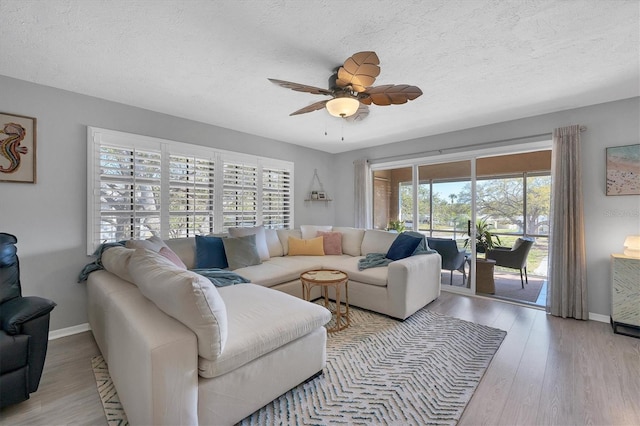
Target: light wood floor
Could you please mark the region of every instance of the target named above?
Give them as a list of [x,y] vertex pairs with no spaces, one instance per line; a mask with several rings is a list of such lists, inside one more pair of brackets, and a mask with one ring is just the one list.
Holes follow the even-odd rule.
[[[428,306],[430,310],[509,331],[464,413],[459,425],[640,425],[640,339],[613,334],[608,324],[590,321],[565,320],[548,316],[542,311],[492,300],[473,298],[443,292],[440,298]],[[99,352],[90,332],[51,341],[40,389],[29,400],[0,411],[0,425],[106,425],[89,360]]]

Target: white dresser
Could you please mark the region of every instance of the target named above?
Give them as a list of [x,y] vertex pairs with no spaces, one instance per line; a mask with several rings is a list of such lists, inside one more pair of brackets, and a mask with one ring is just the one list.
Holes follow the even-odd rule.
[[640,259],[631,257],[621,254],[611,254],[612,266],[612,291],[611,324],[615,333],[623,334],[635,337],[640,337]]

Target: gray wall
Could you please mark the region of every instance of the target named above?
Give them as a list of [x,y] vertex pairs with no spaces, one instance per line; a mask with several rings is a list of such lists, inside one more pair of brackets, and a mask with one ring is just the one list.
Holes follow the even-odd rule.
[[0,231],[17,235],[24,295],[37,295],[53,299],[58,305],[52,314],[51,329],[55,330],[86,323],[86,286],[76,282],[77,274],[92,258],[86,256],[86,187],[87,125],[173,140],[290,161],[295,163],[295,224],[329,224],[333,222],[335,203],[307,203],[303,201],[309,189],[315,167],[330,197],[334,184],[331,165],[333,155],[326,153],[133,107],[0,76],[0,112],[37,117],[37,184],[0,182]]
[[[582,134],[589,293],[589,311],[607,316],[610,311],[610,253],[621,252],[625,235],[640,234],[640,196],[606,197],[605,192],[605,147],[638,143],[640,139],[640,97],[626,100],[565,111],[335,155],[103,100],[0,76],[0,111],[35,117],[38,121],[38,184],[0,183],[0,231],[18,235],[24,294],[51,298],[59,304],[52,314],[52,330],[86,323],[86,287],[76,282],[77,273],[91,259],[85,255],[86,233],[86,125],[174,140],[291,161],[295,163],[295,224],[320,224],[353,225],[353,161],[358,158],[378,159],[391,156],[416,154],[427,151],[551,132],[553,128],[573,124],[587,125],[588,131]],[[315,167],[333,203],[304,203]]]
[[336,211],[335,221],[336,225],[352,225],[354,218],[352,185],[353,179],[353,161],[359,158],[378,159],[393,156],[400,156],[440,149],[446,149],[486,142],[517,138],[551,132],[555,128],[573,124],[587,125],[588,130],[581,135],[582,148],[583,182],[588,271],[588,295],[590,312],[608,316],[610,312],[610,254],[622,252],[625,235],[640,234],[640,196],[606,196],[605,182],[605,148],[640,143],[640,97],[625,100],[569,110],[486,126],[417,139],[363,150],[354,151],[335,157],[334,181],[346,183],[335,188],[335,204],[342,207]]

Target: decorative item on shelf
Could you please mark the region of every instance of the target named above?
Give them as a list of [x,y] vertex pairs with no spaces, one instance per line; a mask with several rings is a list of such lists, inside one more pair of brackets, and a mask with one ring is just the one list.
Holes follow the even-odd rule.
[[624,255],[635,258],[640,258],[640,235],[631,235],[627,236],[624,242]]
[[322,183],[319,178],[318,174],[317,169],[314,169],[314,173],[312,179],[309,192],[309,197],[304,201],[332,201],[328,197],[326,191],[325,191]]

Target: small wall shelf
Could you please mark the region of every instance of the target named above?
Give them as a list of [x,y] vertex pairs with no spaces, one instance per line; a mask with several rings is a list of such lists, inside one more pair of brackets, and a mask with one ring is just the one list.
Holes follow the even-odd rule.
[[[316,169],[315,168],[308,194],[308,198],[305,199],[305,201],[318,202],[327,202],[332,201],[327,195],[324,189],[322,182],[321,182]],[[315,184],[317,180],[317,185]]]

